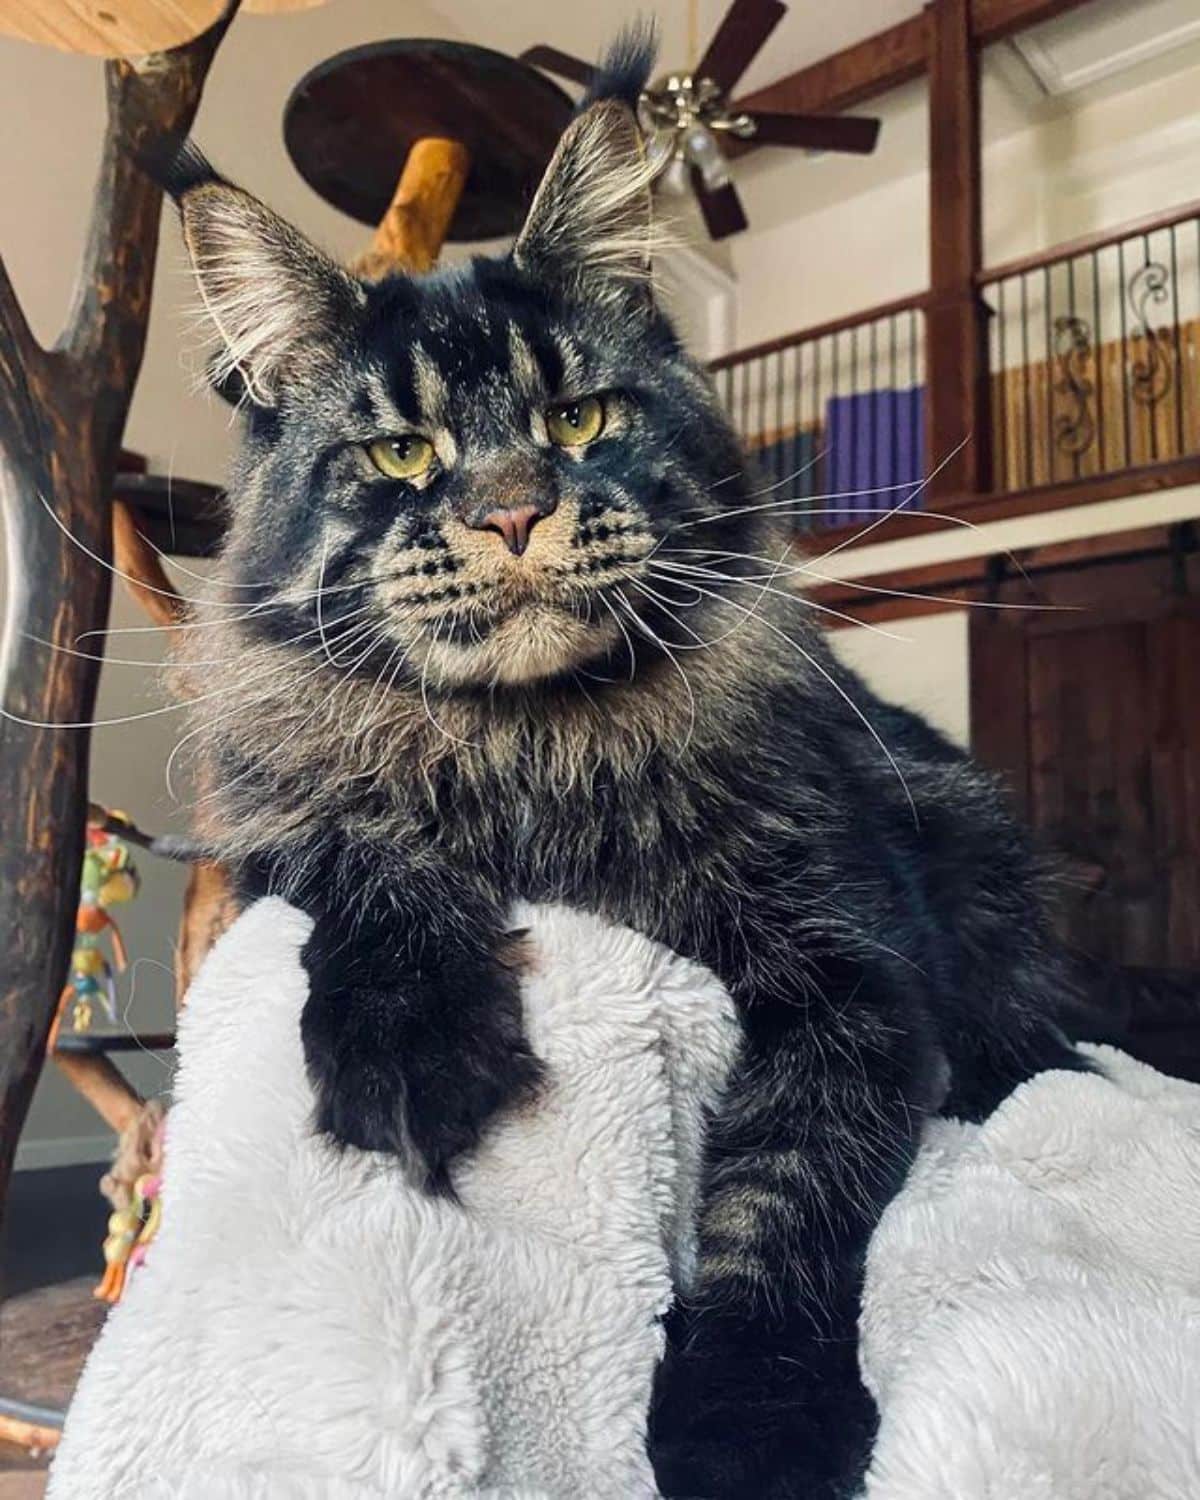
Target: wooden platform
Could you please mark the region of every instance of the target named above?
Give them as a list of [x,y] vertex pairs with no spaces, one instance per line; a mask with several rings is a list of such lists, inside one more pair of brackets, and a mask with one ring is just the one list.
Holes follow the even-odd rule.
[[[6,1410],[48,1428],[60,1426],[83,1365],[105,1319],[108,1307],[91,1296],[96,1278],[92,1275],[31,1291],[0,1304],[0,1350],[4,1351],[0,1372],[0,1432]],[[9,1476],[16,1472],[44,1467],[46,1459],[12,1443],[0,1446],[0,1500],[13,1500],[41,1493],[27,1484],[23,1490]]]
[[36,1467],[19,1468],[6,1466],[7,1446],[0,1443],[0,1500],[43,1500],[47,1481],[46,1460]]

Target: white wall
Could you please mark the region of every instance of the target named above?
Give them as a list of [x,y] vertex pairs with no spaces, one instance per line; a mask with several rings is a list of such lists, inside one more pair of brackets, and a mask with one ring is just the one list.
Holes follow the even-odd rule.
[[968,641],[966,612],[956,611],[865,627],[849,627],[835,631],[832,637],[839,655],[866,679],[881,696],[914,709],[961,746],[969,743],[969,702],[967,690]]

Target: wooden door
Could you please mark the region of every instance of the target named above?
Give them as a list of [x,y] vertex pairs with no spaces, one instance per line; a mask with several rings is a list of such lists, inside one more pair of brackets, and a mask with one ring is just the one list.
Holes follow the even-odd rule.
[[1184,598],[1107,611],[1049,612],[972,621],[972,740],[978,757],[1007,775],[1021,810],[1044,844],[1065,856],[1069,875],[1063,891],[1062,924],[1071,943],[1095,958],[1140,969],[1200,969],[1200,606]]

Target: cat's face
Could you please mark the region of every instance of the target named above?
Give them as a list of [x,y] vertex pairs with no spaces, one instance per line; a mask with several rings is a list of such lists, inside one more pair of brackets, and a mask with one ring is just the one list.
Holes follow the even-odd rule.
[[[567,134],[512,255],[432,274],[363,284],[333,265],[249,196],[209,176],[182,194],[185,229],[206,304],[223,339],[218,372],[239,382],[247,399],[246,439],[232,491],[235,517],[225,563],[233,587],[291,602],[251,618],[251,627],[279,639],[320,639],[334,667],[401,680],[419,666],[422,683],[435,689],[534,682],[636,654],[665,629],[650,560],[675,529],[737,505],[742,482],[736,445],[702,373],[688,358],[650,293],[647,185],[628,111],[609,102],[581,117]],[[736,520],[719,531],[723,547],[742,547]]]

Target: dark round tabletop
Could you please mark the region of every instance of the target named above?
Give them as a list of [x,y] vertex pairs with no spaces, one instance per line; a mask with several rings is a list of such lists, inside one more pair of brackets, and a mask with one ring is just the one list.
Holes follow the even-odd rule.
[[227,512],[224,493],[218,488],[206,483],[156,474],[122,473],[117,475],[112,494],[135,510],[141,531],[161,550],[179,557],[207,557],[217,552],[227,526]]
[[441,40],[402,39],[365,45],[336,55],[314,68],[296,85],[285,109],[284,138],[291,159],[307,183],[326,201],[362,223],[377,226],[390,204],[408,151],[419,138],[441,137],[459,141],[470,153],[470,175],[447,236],[452,241],[476,241],[515,234],[574,106],[565,92],[533,67],[487,48]]

